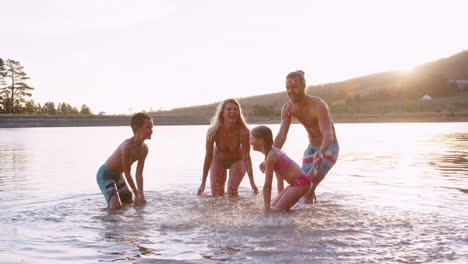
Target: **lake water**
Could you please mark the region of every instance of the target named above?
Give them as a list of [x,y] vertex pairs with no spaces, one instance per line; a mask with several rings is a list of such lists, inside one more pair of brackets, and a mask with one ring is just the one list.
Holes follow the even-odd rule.
[[[468,263],[468,123],[391,123],[387,124],[337,124],[336,129],[341,147],[339,160],[317,190],[318,205],[307,205],[299,202],[289,214],[263,215],[263,197],[252,195],[246,176],[240,187],[240,198],[210,198],[209,183],[203,197],[195,196],[200,182],[204,155],[204,138],[208,126],[167,126],[154,128],[153,140],[147,141],[150,150],[144,174],[147,205],[143,207],[129,206],[117,211],[108,210],[95,181],[96,171],[121,141],[131,135],[130,127],[28,128],[0,129],[0,263],[253,263]],[[292,125],[284,149],[295,161],[300,161],[307,142],[305,131],[300,125]],[[261,191],[264,177],[257,168],[264,155],[252,151],[255,180]],[[275,134],[279,125],[269,125]]]

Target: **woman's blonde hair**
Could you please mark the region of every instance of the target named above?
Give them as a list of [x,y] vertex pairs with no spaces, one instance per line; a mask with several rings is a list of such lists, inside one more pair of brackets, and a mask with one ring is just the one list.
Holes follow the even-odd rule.
[[215,115],[212,117],[211,122],[211,126],[208,130],[207,136],[210,140],[213,139],[221,126],[224,124],[224,119],[223,114],[225,107],[228,103],[232,103],[236,105],[238,109],[239,113],[239,115],[238,124],[242,127],[248,130],[247,124],[243,115],[242,110],[240,104],[237,99],[231,98],[230,99],[226,99],[219,104],[216,111]]

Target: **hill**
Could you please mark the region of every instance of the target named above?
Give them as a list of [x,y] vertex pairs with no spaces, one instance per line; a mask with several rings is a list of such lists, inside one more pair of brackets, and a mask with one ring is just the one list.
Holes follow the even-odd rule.
[[433,62],[426,63],[419,66],[415,67],[414,71],[419,72],[424,72],[430,74],[437,75],[441,75],[445,77],[450,80],[468,80],[468,50],[466,50],[461,52],[447,58],[440,59]]
[[[410,72],[391,71],[372,74],[338,82],[309,86],[307,91],[309,95],[321,96],[329,105],[333,114],[338,116],[351,115],[380,115],[384,113],[390,113],[401,114],[419,112],[446,112],[450,114],[468,114],[468,80],[468,64],[468,49],[452,56],[423,64],[416,67]],[[280,108],[288,99],[286,91],[243,98],[239,98],[245,116],[252,120],[265,118],[270,119],[279,119]],[[151,113],[156,117],[195,117],[208,120],[215,112],[218,102],[211,104],[173,109],[169,111],[162,111]],[[418,99],[427,94],[434,98],[432,102],[423,104]]]
[[[307,94],[319,96],[327,102],[331,109],[334,122],[446,122],[450,121],[463,122],[468,122],[468,50],[445,58],[419,65],[411,72],[390,71],[372,74],[338,82],[321,84],[308,87]],[[128,126],[130,116],[82,116],[0,115],[0,128],[19,127],[95,126]],[[285,90],[275,93],[239,98],[243,112],[249,123],[278,123],[280,118],[280,110],[283,104],[289,100]],[[192,125],[209,124],[211,118],[215,112],[218,102],[210,104],[173,109],[169,111],[161,111],[149,113],[155,118],[156,125]],[[433,99],[429,101],[418,100],[424,95],[430,95]]]

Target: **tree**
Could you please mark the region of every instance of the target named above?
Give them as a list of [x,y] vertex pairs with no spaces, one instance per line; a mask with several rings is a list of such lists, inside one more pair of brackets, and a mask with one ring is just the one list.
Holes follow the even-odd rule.
[[251,114],[254,115],[267,117],[272,116],[279,115],[279,111],[276,110],[276,106],[273,104],[271,104],[265,105],[256,104],[252,106],[251,110]]
[[42,108],[42,112],[45,114],[52,115],[56,115],[57,113],[56,107],[54,102],[48,101],[50,102],[46,102]]
[[92,114],[91,109],[84,104],[81,107],[80,114],[85,115],[93,115],[93,112]]
[[8,59],[5,63],[2,59],[1,77],[4,84],[2,84],[0,80],[0,85],[5,86],[5,87],[0,88],[1,103],[6,113],[15,113],[16,111],[21,109],[22,105],[26,102],[25,97],[31,97],[30,91],[35,89],[31,87],[25,82],[30,79],[23,70],[24,67],[17,61]]
[[59,115],[75,115],[79,114],[78,109],[77,111],[76,107],[73,107],[67,103],[63,102],[64,103],[59,103],[57,107],[57,111]]
[[39,110],[34,101],[35,100],[30,100],[25,103],[25,108],[24,106],[23,112],[27,114],[37,114]]

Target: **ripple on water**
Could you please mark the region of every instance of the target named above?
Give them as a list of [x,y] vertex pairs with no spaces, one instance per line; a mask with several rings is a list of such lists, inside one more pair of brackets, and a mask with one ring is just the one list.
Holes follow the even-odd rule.
[[263,214],[263,200],[261,196],[248,195],[236,198],[202,196],[198,197],[182,192],[147,192],[148,203],[145,207],[128,206],[116,211],[97,206],[102,204],[101,197],[97,194],[69,196],[53,201],[38,203],[24,203],[15,207],[11,206],[2,219],[2,223],[17,233],[6,232],[7,239],[14,237],[12,247],[17,243],[24,244],[14,252],[28,260],[31,252],[45,259],[52,257],[66,262],[82,258],[92,260],[132,262],[160,261],[171,260],[175,263],[210,263],[216,261],[235,263],[301,263],[305,262],[324,263],[417,263],[455,261],[468,258],[468,251],[459,246],[467,244],[467,224],[464,218],[448,217],[432,211],[426,212],[407,211],[388,206],[377,206],[370,208],[353,207],[343,201],[343,197],[329,193],[322,193],[319,205],[307,205],[299,202],[290,213],[267,215]]

